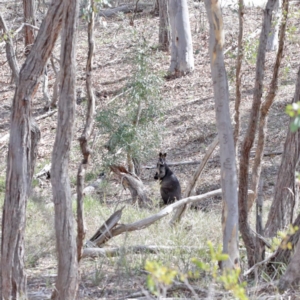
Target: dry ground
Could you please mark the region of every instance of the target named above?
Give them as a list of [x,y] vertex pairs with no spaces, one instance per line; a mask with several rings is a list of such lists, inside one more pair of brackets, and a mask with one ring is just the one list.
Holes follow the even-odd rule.
[[[184,273],[195,269],[190,259],[195,256],[209,262],[206,243],[210,239],[214,245],[221,244],[221,206],[219,197],[200,204],[201,211],[188,211],[177,230],[172,230],[165,225],[168,221],[164,220],[142,231],[120,236],[110,241],[111,246],[148,245],[158,245],[171,246],[176,250],[163,252],[156,255],[144,254],[133,255],[127,254],[114,258],[85,259],[81,264],[81,279],[79,291],[79,299],[125,299],[129,297],[140,297],[146,289],[146,275],[144,267],[146,259],[157,260]],[[213,140],[216,135],[215,115],[208,52],[208,27],[203,5],[196,9],[190,2],[190,15],[195,61],[195,72],[181,78],[165,81],[161,92],[163,101],[168,101],[169,105],[162,119],[158,121],[163,130],[161,144],[156,147],[157,152],[162,151],[168,152],[168,161],[200,161],[204,155],[206,148]],[[107,26],[103,27],[103,20],[98,20],[95,27],[96,48],[94,62],[94,83],[97,111],[103,109],[112,98],[122,91],[132,73],[134,67],[128,60],[129,55],[136,49],[136,37],[143,36],[147,44],[153,47],[153,69],[167,72],[170,60],[169,55],[156,50],[158,42],[158,17],[150,14],[137,15],[134,26],[129,26],[129,15],[121,15],[105,20]],[[35,181],[33,196],[28,205],[26,246],[27,244],[26,262],[28,274],[28,288],[31,299],[47,299],[51,293],[56,271],[55,246],[50,182],[44,181],[42,185]],[[299,5],[292,5],[287,38],[280,74],[280,82],[278,94],[270,112],[266,148],[267,153],[282,151],[287,129],[288,119],[284,112],[286,105],[292,101],[295,79],[299,64]],[[121,189],[120,184],[107,175],[106,180],[98,194],[85,199],[85,209],[87,228],[87,237],[91,236],[103,221],[120,205],[120,201],[130,198],[129,193]],[[246,43],[245,50],[247,59],[243,66],[243,100],[241,110],[242,131],[240,141],[247,125],[252,99],[255,70],[255,53],[258,35]],[[233,112],[235,94],[234,81],[236,45],[238,30],[237,11],[224,7],[223,11],[226,33],[225,49],[234,48],[226,53],[226,63],[231,96],[230,108]],[[1,48],[0,59],[1,68],[0,73],[0,139],[8,133],[14,87],[6,59],[4,48]],[[37,171],[51,161],[51,154],[55,133],[57,114],[39,121],[42,137],[39,147]],[[216,149],[197,184],[197,194],[220,188],[218,149]],[[87,37],[85,20],[80,20],[79,27],[77,58],[77,90],[85,90],[85,63],[87,51]],[[269,208],[281,155],[272,155],[265,158],[263,164],[265,207]],[[85,101],[76,106],[77,115],[72,153],[69,173],[74,191],[77,167],[81,157],[77,140],[82,131],[85,113]],[[101,150],[106,140],[95,128],[93,135],[93,162],[89,169],[90,179],[94,179],[103,169]],[[245,16],[245,38],[261,27],[262,11],[256,8],[247,8]],[[14,4],[0,4],[5,12],[4,17],[12,29],[18,28],[21,23],[22,14],[21,7]],[[127,205],[122,218],[124,224],[148,216],[159,209],[148,211]],[[153,199],[159,199],[159,188],[153,179],[154,171],[143,169],[141,177]],[[173,168],[181,183],[183,190],[197,165],[181,165]],[[0,146],[0,181],[1,203],[3,203],[7,148],[3,142]],[[221,288],[211,284],[211,277],[207,274],[202,274],[192,285],[205,288],[209,286],[217,290]],[[265,93],[272,74],[272,68],[274,61],[274,53],[268,53],[266,62]],[[33,102],[33,115],[38,116],[44,113],[41,89]],[[274,289],[268,288],[258,294],[252,293],[250,299],[276,299]],[[20,65],[24,60],[21,35],[16,40],[17,54]],[[188,290],[175,289],[169,296],[190,298],[191,294]],[[56,76],[50,66],[49,71],[49,86],[51,93]],[[143,161],[143,166],[156,164],[156,154]],[[59,57],[59,42],[55,49],[55,56]],[[241,248],[242,264],[245,265],[243,248]],[[223,299],[229,299],[233,297],[224,292]],[[267,283],[273,280],[265,278]],[[248,282],[250,287],[255,284]]]

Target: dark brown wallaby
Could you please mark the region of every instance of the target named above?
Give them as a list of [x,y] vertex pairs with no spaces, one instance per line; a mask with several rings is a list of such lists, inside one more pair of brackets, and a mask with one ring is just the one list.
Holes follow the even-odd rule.
[[166,163],[166,153],[162,154],[160,151],[157,166],[157,171],[154,177],[155,180],[160,180],[160,184],[161,184],[160,190],[163,201],[165,205],[172,203],[177,200],[181,200],[181,189],[180,184],[177,178],[173,172],[171,171]]

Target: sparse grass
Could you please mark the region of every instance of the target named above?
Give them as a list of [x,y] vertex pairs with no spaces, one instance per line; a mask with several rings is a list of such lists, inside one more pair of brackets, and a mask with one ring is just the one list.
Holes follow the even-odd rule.
[[29,267],[36,267],[40,263],[40,259],[50,256],[54,254],[55,245],[54,230],[54,211],[52,203],[46,204],[45,199],[38,199],[36,195],[34,200],[29,199],[27,206],[26,238],[26,265]]

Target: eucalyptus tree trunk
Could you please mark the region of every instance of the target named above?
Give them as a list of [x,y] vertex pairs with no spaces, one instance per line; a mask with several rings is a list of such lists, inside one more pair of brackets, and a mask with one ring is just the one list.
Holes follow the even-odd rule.
[[159,46],[160,44],[162,50],[165,51],[169,51],[170,47],[170,28],[169,11],[169,7],[168,9],[169,4],[169,0],[159,0]]
[[238,209],[237,186],[237,180],[235,154],[234,140],[229,109],[229,92],[223,52],[224,38],[223,22],[221,10],[218,1],[212,0],[205,0],[205,4],[209,21],[210,29],[210,51],[211,69],[215,102],[216,120],[220,146],[221,176],[221,181],[223,201],[222,223],[223,233],[223,252],[229,255],[228,260],[222,262],[222,268],[228,269],[240,266],[239,265],[238,232]]
[[264,13],[264,17],[257,56],[255,82],[253,100],[251,112],[250,113],[249,122],[245,137],[241,147],[241,152],[239,176],[239,191],[238,195],[239,207],[239,225],[241,234],[247,251],[248,264],[251,268],[255,263],[255,239],[253,233],[251,232],[248,220],[248,195],[249,165],[250,153],[255,137],[258,122],[261,103],[263,89],[264,69],[266,53],[266,45],[271,26],[272,18],[272,11],[276,0],[268,0]]
[[278,43],[279,29],[282,18],[282,0],[277,0],[274,9],[273,16],[273,20],[271,30],[269,34],[267,45],[267,51],[277,51],[278,47]]
[[52,299],[68,300],[75,299],[78,286],[78,267],[76,241],[72,208],[71,190],[68,172],[70,151],[73,135],[73,128],[75,116],[75,98],[76,94],[75,89],[76,77],[75,66],[76,62],[75,58],[76,48],[76,34],[78,14],[78,0],[64,0],[63,27],[61,42],[61,55],[60,59],[61,65],[61,69],[60,74],[61,84],[58,107],[58,119],[56,136],[53,151],[52,158],[51,179],[55,212],[56,247],[58,256],[58,269],[55,287],[52,295]]
[[180,76],[193,71],[194,69],[194,64],[193,51],[191,31],[190,26],[188,9],[187,0],[169,0],[169,13],[171,29],[171,64],[169,70],[169,74],[175,74],[175,76]]
[[[298,199],[298,187],[296,183],[296,169],[299,164],[300,154],[300,129],[295,132],[291,132],[289,125],[280,167],[278,173],[277,179],[275,187],[274,199],[271,206],[268,217],[265,230],[265,235],[269,237],[275,236],[278,230],[281,230],[293,222],[293,217],[297,207]],[[297,78],[295,92],[292,102],[296,102],[300,101],[300,69],[299,67]]]
[[[30,24],[35,26],[36,25],[35,14],[35,0],[23,0],[24,18],[24,23]],[[25,32],[25,55],[29,55],[28,54],[34,42],[35,37],[34,33],[34,29],[29,26],[25,26],[24,28]]]
[[37,140],[34,136],[35,132],[38,136],[38,131],[31,118],[31,109],[32,101],[45,65],[51,53],[60,30],[62,17],[62,0],[55,0],[52,4],[41,26],[34,45],[25,62],[20,71],[19,83],[16,88],[12,106],[12,112],[8,153],[6,179],[6,191],[3,209],[2,228],[1,255],[1,267],[0,274],[1,276],[0,299],[14,299],[26,297],[26,275],[24,271],[24,240],[26,207],[33,171],[33,161]]
[[299,273],[300,265],[300,244],[298,240],[298,242],[295,251],[295,252],[284,274],[280,279],[278,287],[279,287],[279,291],[282,292],[286,290],[291,284],[295,283],[299,283],[300,277],[300,271]]
[[84,216],[83,195],[84,181],[84,177],[85,173],[92,151],[88,145],[88,141],[92,131],[94,122],[95,104],[95,99],[92,84],[92,80],[93,58],[95,45],[94,34],[94,0],[89,0],[88,11],[89,11],[88,26],[88,54],[86,68],[86,78],[87,100],[87,109],[85,125],[83,132],[79,140],[81,150],[83,157],[82,161],[79,166],[77,176],[77,232],[78,230],[77,239],[77,251],[78,261],[80,261],[82,253],[84,239],[85,235]]

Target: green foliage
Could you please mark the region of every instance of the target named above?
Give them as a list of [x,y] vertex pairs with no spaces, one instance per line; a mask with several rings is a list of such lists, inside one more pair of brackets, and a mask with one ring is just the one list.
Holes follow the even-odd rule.
[[[294,24],[289,24],[287,27],[286,31],[287,41],[289,41],[291,43],[295,44],[299,42],[298,30],[298,26]],[[294,19],[298,20],[300,17],[300,11],[299,9],[293,10],[293,9],[289,11],[289,17],[290,19]]]
[[210,274],[213,278],[215,282],[222,283],[225,289],[231,291],[236,298],[244,300],[248,299],[246,293],[245,288],[246,282],[240,283],[239,278],[241,270],[239,268],[230,270],[223,270],[221,275],[219,274],[218,269],[218,264],[220,261],[224,261],[228,259],[228,255],[223,253],[222,252],[222,247],[219,245],[217,249],[215,250],[211,241],[208,241],[209,252],[210,254],[211,263],[207,263],[200,261],[196,258],[193,258],[192,261],[198,268]]
[[150,291],[151,292],[156,295],[165,297],[166,295],[167,288],[171,285],[175,277],[178,273],[176,270],[167,267],[156,261],[146,261],[145,268],[145,270],[149,272],[149,274],[147,277],[147,285]]
[[290,125],[290,129],[292,132],[296,132],[300,126],[300,102],[295,102],[297,103],[294,103],[287,105],[286,109],[286,113],[293,119]]
[[82,19],[89,21],[91,12],[94,11],[95,13],[104,8],[105,7],[111,7],[110,0],[94,0],[94,7],[91,7],[89,4],[89,0],[85,0],[84,2],[83,0],[83,6],[82,4],[81,11]]
[[108,137],[108,141],[106,146],[109,151],[105,155],[104,160],[108,164],[112,164],[124,157],[124,154],[136,159],[141,160],[151,153],[156,148],[160,140],[160,128],[157,121],[162,114],[164,105],[160,97],[160,88],[162,84],[162,76],[158,75],[151,68],[151,58],[149,49],[143,44],[137,51],[136,57],[132,60],[135,67],[132,78],[131,77],[122,95],[122,99],[111,101],[106,108],[99,113],[97,117],[98,126],[101,133]]
[[287,249],[292,250],[293,246],[291,242],[288,242],[290,236],[294,234],[295,232],[299,230],[298,226],[293,227],[291,223],[289,227],[286,231],[280,231],[276,234],[278,235],[272,239],[272,244],[271,242],[272,250],[273,251],[275,251],[279,246],[283,249]]
[[94,172],[87,172],[85,175],[85,182],[89,182],[93,180],[96,180],[98,176],[98,174]]
[[5,183],[6,181],[5,177],[0,177],[0,194],[4,193],[5,191]]
[[248,63],[252,64],[253,66],[256,62],[258,49],[259,41],[257,40],[247,40],[244,45],[244,56]]

